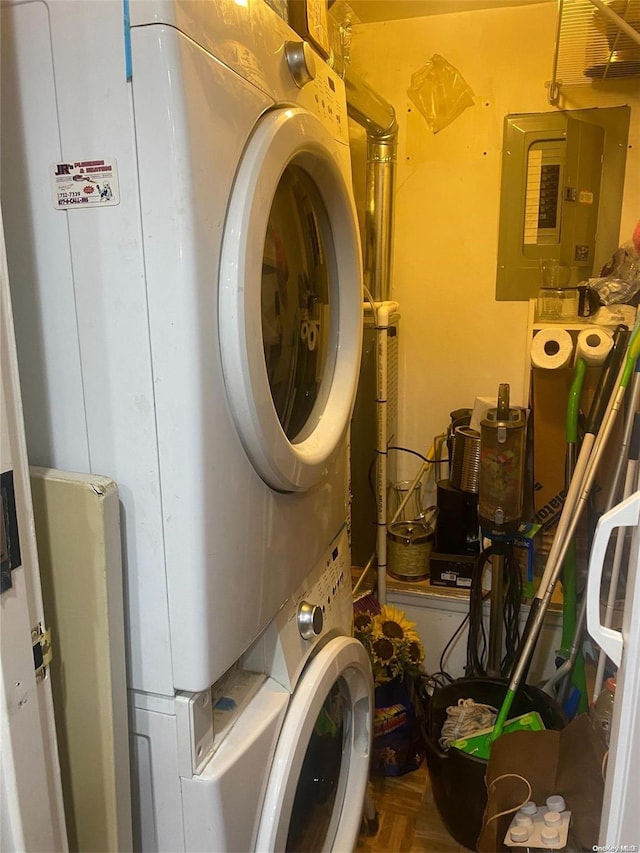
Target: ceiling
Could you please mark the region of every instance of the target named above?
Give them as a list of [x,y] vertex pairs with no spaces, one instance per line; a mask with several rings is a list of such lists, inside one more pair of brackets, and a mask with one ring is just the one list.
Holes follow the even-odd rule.
[[346,0],[360,23],[371,23],[438,14],[442,14],[511,6],[528,5],[539,2],[555,2],[555,0]]

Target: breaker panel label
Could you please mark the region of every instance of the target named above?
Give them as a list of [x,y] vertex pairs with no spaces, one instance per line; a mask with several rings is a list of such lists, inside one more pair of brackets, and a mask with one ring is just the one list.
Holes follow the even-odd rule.
[[120,198],[116,159],[86,159],[51,164],[50,171],[53,204],[55,208],[69,210],[81,208],[111,206],[119,204]]

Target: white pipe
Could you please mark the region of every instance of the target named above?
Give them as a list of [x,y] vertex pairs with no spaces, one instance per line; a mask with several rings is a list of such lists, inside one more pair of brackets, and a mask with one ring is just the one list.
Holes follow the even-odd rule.
[[388,429],[387,397],[388,393],[388,356],[387,352],[390,315],[399,311],[398,303],[386,301],[374,304],[377,347],[377,430],[376,486],[377,518],[376,548],[377,560],[377,597],[381,605],[386,604],[387,538],[387,509]]

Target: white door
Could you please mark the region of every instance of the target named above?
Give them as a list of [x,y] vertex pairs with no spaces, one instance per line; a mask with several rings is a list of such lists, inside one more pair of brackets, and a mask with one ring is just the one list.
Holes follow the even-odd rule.
[[46,640],[38,641],[45,629],[40,587],[21,403],[2,223],[0,218],[0,358],[1,380],[0,435],[0,580],[0,738],[0,849],[5,853],[12,851],[64,851],[67,847],[51,688],[46,657]]
[[358,376],[361,340],[362,280],[358,229],[343,148],[316,117],[300,108],[269,111],[257,125],[240,164],[226,218],[219,291],[220,343],[226,390],[234,420],[247,454],[262,478],[277,491],[304,491],[322,478],[326,463],[343,436],[351,414]]
[[330,641],[310,662],[294,692],[277,745],[267,786],[257,837],[256,851],[345,851],[354,849],[360,827],[369,767],[373,706],[373,693],[369,659],[360,643],[350,637],[339,637]]

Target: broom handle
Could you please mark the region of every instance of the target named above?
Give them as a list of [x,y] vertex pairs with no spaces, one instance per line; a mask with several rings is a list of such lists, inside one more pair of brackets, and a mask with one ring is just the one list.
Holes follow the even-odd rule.
[[[490,736],[491,742],[501,735],[504,724],[507,719],[517,690],[526,671],[541,628],[568,545],[575,531],[584,503],[580,503],[580,495],[572,510],[572,516],[565,529],[566,533],[561,544],[555,551],[555,565],[550,567],[553,548],[542,580],[539,587],[547,578],[547,586],[542,598],[538,595],[532,600],[525,628],[521,649],[514,667],[506,695],[498,714],[494,728]],[[583,441],[583,445],[574,476],[574,482],[579,471],[584,471],[585,493],[587,497],[596,468],[593,464],[589,469],[588,459],[581,465],[581,458],[590,453],[594,444],[592,435],[587,433]],[[600,434],[609,423],[613,426],[614,418],[609,418],[601,429]],[[585,448],[585,443],[590,436],[589,446]]]
[[[608,437],[611,427],[606,434],[602,426],[610,417],[618,391],[625,375],[626,363],[621,364],[624,354],[623,348],[628,343],[628,335],[618,328],[616,332],[615,340],[590,410],[585,435],[565,499],[563,509],[552,544],[545,569],[535,597],[542,600],[550,586],[552,591],[569,543],[577,526],[579,518],[574,511],[578,504],[583,485],[587,480],[587,473],[594,455],[594,448],[602,446],[603,441]],[[635,336],[638,341],[640,346],[640,336]]]
[[[549,556],[546,568],[537,593],[531,604],[524,633],[525,637],[509,683],[508,688],[489,740],[493,741],[501,735],[521,680],[527,668],[570,541],[574,533],[593,481],[601,450],[608,439],[624,396],[624,392],[640,352],[640,326],[636,326],[628,348],[626,361],[619,370],[619,384],[610,397],[597,437],[590,432],[585,435],[556,534]],[[544,586],[544,594],[540,594]]]

